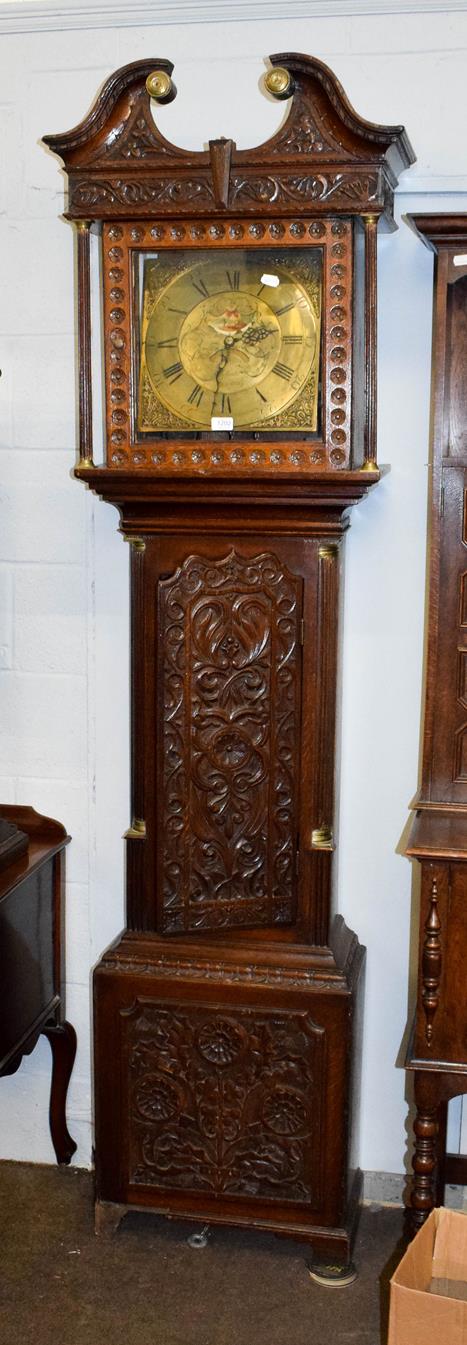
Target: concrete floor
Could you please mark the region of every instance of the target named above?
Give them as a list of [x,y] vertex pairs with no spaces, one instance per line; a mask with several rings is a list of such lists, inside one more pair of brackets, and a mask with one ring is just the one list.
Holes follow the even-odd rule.
[[128,1214],[111,1241],[96,1239],[94,1232],[92,1176],[80,1170],[0,1163],[0,1203],[2,1214],[0,1293],[0,1345],[140,1345],[328,1345],[379,1345],[387,1339],[387,1282],[401,1254],[402,1211],[398,1209],[363,1209],[355,1258],[360,1276],[350,1288],[326,1289],[313,1283],[307,1273],[308,1247],[269,1235],[225,1229],[213,1229],[205,1250],[191,1250],[186,1240],[194,1225],[141,1214]]

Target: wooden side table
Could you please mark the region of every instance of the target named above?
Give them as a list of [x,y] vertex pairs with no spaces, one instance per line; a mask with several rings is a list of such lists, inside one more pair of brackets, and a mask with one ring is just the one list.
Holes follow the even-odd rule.
[[61,824],[39,814],[29,807],[0,805],[0,1076],[13,1074],[20,1066],[23,1056],[31,1053],[42,1033],[49,1039],[52,1052],[52,1075],[49,1119],[51,1136],[58,1164],[69,1164],[77,1146],[69,1134],[66,1123],[66,1095],[76,1052],[76,1036],[74,1028],[65,1020],[63,958],[63,895],[64,849],[70,838]]

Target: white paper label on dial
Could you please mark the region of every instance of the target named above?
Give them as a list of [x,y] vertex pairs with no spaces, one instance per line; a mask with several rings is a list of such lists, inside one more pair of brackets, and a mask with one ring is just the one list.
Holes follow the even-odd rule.
[[229,416],[213,416],[211,419],[211,431],[232,431],[234,427],[233,417]]

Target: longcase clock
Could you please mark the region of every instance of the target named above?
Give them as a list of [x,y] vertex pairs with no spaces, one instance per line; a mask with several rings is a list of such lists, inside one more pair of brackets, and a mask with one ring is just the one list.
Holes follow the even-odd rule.
[[[132,820],[127,835],[127,929],[100,961],[94,977],[97,1225],[114,1226],[128,1207],[273,1230],[309,1240],[317,1258],[347,1268],[362,1182],[355,1160],[355,1102],[358,1090],[357,1024],[363,950],[335,910],[333,896],[338,620],[343,541],[351,508],[380,479],[376,459],[376,236],[379,219],[390,225],[397,174],[414,160],[403,128],[372,125],[356,115],[334,75],[317,60],[296,54],[271,57],[265,85],[270,95],[289,101],[287,118],[275,136],[255,149],[238,151],[231,139],[214,139],[206,152],[190,153],[169,143],[156,127],[154,105],[176,96],[169,61],[139,61],[116,72],[106,83],[91,113],[74,131],[46,139],[65,164],[69,182],[68,217],[77,228],[79,320],[80,456],[75,475],[117,508],[132,557]],[[106,423],[104,465],[94,465],[92,447],[89,231],[101,239]]]

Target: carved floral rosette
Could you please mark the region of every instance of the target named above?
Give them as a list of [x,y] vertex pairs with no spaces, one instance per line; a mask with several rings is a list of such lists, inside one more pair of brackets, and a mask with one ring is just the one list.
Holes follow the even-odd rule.
[[317,1206],[320,1200],[321,1144],[321,1100],[325,1057],[324,1034],[306,1012],[289,1013],[251,1009],[208,1009],[203,1006],[158,1003],[147,999],[122,1012],[122,1025],[129,1066],[128,1112],[130,1140],[129,1183],[235,1197],[273,1199]]

